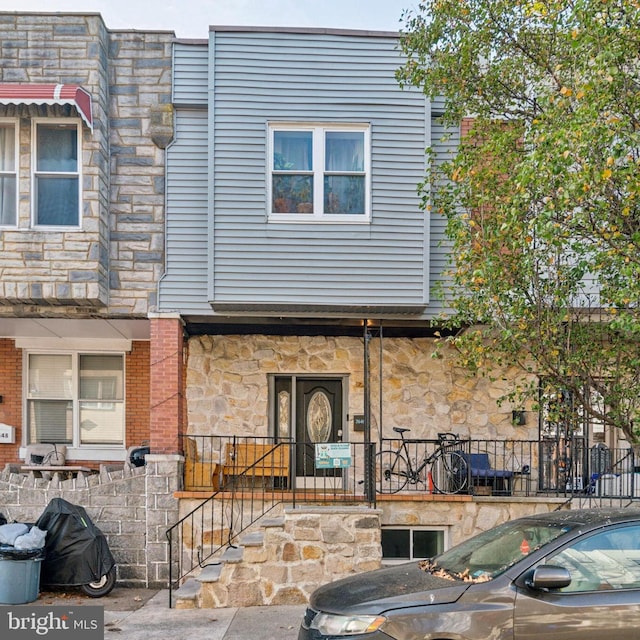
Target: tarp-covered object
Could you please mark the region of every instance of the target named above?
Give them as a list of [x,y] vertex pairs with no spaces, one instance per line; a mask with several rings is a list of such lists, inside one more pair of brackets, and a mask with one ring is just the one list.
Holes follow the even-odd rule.
[[115,563],[104,534],[91,520],[83,507],[72,504],[61,498],[53,498],[36,522],[36,526],[47,531],[45,546],[45,558],[42,563],[41,572],[41,582],[45,585],[65,585],[74,586],[83,585],[98,581],[112,569]]

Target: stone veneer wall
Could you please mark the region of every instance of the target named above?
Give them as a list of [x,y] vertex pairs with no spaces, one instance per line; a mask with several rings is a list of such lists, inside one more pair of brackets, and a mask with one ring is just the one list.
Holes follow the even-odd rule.
[[[283,508],[283,526],[264,525],[264,545],[244,546],[240,561],[223,565],[219,578],[213,582],[203,581],[199,604],[203,608],[305,603],[317,587],[347,576],[379,568],[382,562],[381,527],[386,525],[435,527],[446,526],[449,547],[505,521],[533,513],[549,512],[561,506],[563,501],[556,499],[514,502],[508,500],[488,498],[462,501],[436,500],[425,502],[396,500],[378,503],[377,508],[350,506],[322,506],[304,505]],[[196,504],[190,500],[182,500],[180,512],[184,514]]]
[[396,500],[388,501],[379,501],[377,506],[382,511],[380,519],[383,526],[444,527],[448,534],[448,546],[453,546],[472,536],[487,530],[504,522],[537,513],[546,513],[562,507],[571,508],[565,498],[526,498],[474,497],[473,500],[455,502],[444,499],[425,502]]
[[[165,149],[171,138],[172,126],[171,96],[172,32],[109,31],[99,14],[48,14],[0,12],[0,82],[80,84],[93,95],[94,131],[82,124],[82,229],[65,231],[31,229],[31,118],[38,117],[78,118],[74,110],[67,106],[11,105],[0,107],[0,117],[18,118],[20,139],[19,214],[18,227],[0,230],[0,314],[81,316],[104,306],[110,314],[144,316],[156,302],[156,287],[163,270],[164,242]],[[29,305],[28,310],[19,310],[19,305]]]
[[99,16],[51,16],[34,14],[0,13],[0,77],[3,82],[80,84],[92,94],[95,125],[92,133],[83,122],[81,129],[82,158],[78,158],[82,173],[81,212],[83,229],[45,230],[31,229],[32,118],[55,117],[75,123],[79,118],[75,110],[68,106],[10,105],[1,107],[0,115],[18,119],[20,148],[18,184],[19,188],[18,223],[16,229],[6,228],[0,235],[0,300],[4,305],[23,304],[63,304],[100,306],[108,303],[109,229],[107,202],[109,175],[107,31]]
[[51,499],[59,497],[85,508],[89,516],[105,535],[118,566],[118,585],[133,587],[167,588],[168,583],[168,546],[165,531],[178,519],[178,501],[172,497],[178,486],[178,456],[148,455],[146,467],[118,470],[103,465],[99,474],[63,480],[56,474],[51,480],[14,472],[9,464],[0,474],[0,510],[9,522],[35,522]]
[[111,176],[109,209],[112,222],[109,244],[111,254],[110,267],[110,311],[117,314],[131,314],[144,317],[157,303],[157,285],[164,270],[165,214],[165,149],[173,137],[172,84],[172,60],[173,32],[123,31],[110,31],[109,43],[110,99],[111,115],[110,146]]
[[381,557],[379,511],[362,507],[321,507],[305,506],[298,509],[284,508],[283,527],[269,526],[264,533],[264,546],[244,546],[241,563],[230,563],[224,567],[217,582],[203,584],[200,607],[207,608],[265,605],[301,604],[307,602],[310,595],[318,586],[349,575],[379,568]]
[[[199,336],[190,338],[187,370],[188,432],[200,435],[213,434],[266,435],[268,410],[268,374],[299,374],[319,376],[330,374],[349,375],[347,414],[351,416],[364,412],[363,345],[361,339],[345,337],[267,336],[262,335],[232,336]],[[383,343],[382,390],[382,420],[379,415],[379,342],[374,338],[370,346],[371,376],[372,438],[378,439],[378,426],[382,421],[384,437],[393,437],[392,426],[412,428],[411,437],[435,437],[437,432],[452,431],[464,438],[538,440],[537,419],[530,413],[525,426],[514,427],[511,420],[511,405],[498,406],[497,399],[505,393],[513,373],[506,370],[495,383],[481,377],[472,377],[454,365],[453,355],[446,352],[443,358],[434,358],[434,340],[426,338],[384,338]],[[353,432],[350,423],[346,429],[350,440],[357,441],[363,435]]]

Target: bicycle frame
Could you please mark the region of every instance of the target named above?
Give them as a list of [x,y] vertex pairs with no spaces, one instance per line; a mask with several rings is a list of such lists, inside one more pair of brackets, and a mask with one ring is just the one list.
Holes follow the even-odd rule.
[[[425,455],[421,463],[414,467],[408,446],[408,442],[403,434],[410,429],[394,428],[401,438],[401,446],[396,450],[383,450],[377,456],[376,473],[379,474],[378,481],[378,490],[383,493],[395,493],[403,489],[407,483],[416,484],[423,482],[427,485],[426,490],[431,493],[460,493],[466,488],[468,481],[468,471],[467,464],[459,449],[460,441],[454,433],[438,433],[438,445],[432,453]],[[424,479],[421,475],[425,467],[429,467],[429,471]]]

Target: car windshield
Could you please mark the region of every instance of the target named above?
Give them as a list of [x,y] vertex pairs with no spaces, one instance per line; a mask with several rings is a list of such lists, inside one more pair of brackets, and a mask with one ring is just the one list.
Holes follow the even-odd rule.
[[499,575],[524,557],[547,544],[570,530],[572,526],[565,523],[561,525],[529,520],[516,520],[502,525],[473,537],[431,560],[422,561],[420,565],[422,569],[439,576],[475,582],[487,581]]

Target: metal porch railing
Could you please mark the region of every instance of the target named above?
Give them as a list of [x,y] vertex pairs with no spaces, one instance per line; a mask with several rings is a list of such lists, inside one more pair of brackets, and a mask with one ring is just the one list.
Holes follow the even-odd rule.
[[[211,493],[199,504],[168,529],[170,607],[173,592],[186,578],[213,561],[222,550],[236,544],[240,535],[279,505],[285,503],[293,505],[303,502],[375,504],[375,493],[365,479],[367,465],[371,468],[376,445],[353,443],[348,468],[315,469],[313,445],[285,441],[277,443],[271,438],[228,436],[185,436],[185,485],[192,491]],[[193,499],[201,499],[197,494]]]
[[[467,456],[469,461],[483,459],[490,469],[503,473],[494,474],[477,469],[470,463],[468,482],[468,492],[475,495],[498,495],[520,497],[532,497],[538,495],[564,497],[568,498],[575,495],[640,499],[640,469],[637,465],[632,450],[628,448],[611,449],[601,444],[589,447],[579,438],[569,442],[558,440],[494,440],[469,439],[457,441],[455,448]],[[405,438],[408,455],[414,468],[426,457],[432,456],[440,441],[433,439],[415,439]],[[421,482],[405,485],[403,492],[426,492],[430,490],[426,468]],[[382,450],[397,450],[402,444],[401,438],[383,439],[380,446]]]
[[[375,505],[378,498],[375,482],[375,453],[379,449],[396,451],[401,443],[400,439],[385,439],[380,443],[350,443],[351,453],[348,468],[316,468],[314,445],[254,437],[185,435],[185,489],[196,492],[191,498],[202,501],[167,531],[170,557],[169,578],[170,593],[189,576],[212,561],[225,548],[237,544],[239,535],[281,504],[316,503],[326,504],[343,503]],[[561,441],[495,440],[473,440],[458,440],[455,446],[469,458],[468,481],[465,491],[470,494],[518,497],[553,496],[571,499],[578,497],[596,500],[600,498],[640,499],[640,472],[630,449],[608,449],[600,445],[585,447],[581,441],[566,443]],[[436,450],[438,440],[406,439],[407,452],[413,463],[418,464]],[[428,467],[420,481],[405,486],[400,493],[433,492],[428,481]],[[497,474],[474,472],[472,460],[481,459]]]

